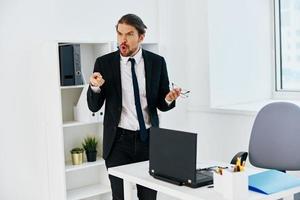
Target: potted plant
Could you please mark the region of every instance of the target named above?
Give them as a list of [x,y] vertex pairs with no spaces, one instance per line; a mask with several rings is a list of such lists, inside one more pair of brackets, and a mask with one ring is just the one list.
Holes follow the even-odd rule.
[[72,164],[74,165],[78,165],[82,164],[83,160],[83,153],[84,149],[77,147],[75,148],[73,148],[70,152],[72,156]]
[[86,153],[87,161],[90,162],[96,161],[97,153],[97,148],[98,142],[96,138],[94,137],[86,137],[83,142],[82,145]]

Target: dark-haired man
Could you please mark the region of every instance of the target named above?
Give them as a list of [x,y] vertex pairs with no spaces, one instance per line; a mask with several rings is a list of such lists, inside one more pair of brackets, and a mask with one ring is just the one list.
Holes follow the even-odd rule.
[[[105,101],[104,129],[103,134],[103,156],[107,168],[137,162],[144,161],[149,159],[149,128],[159,126],[159,121],[157,113],[157,109],[163,111],[167,111],[171,109],[175,106],[175,101],[180,94],[181,88],[175,89],[170,91],[168,75],[166,65],[164,58],[141,48],[141,43],[144,39],[146,26],[140,18],[133,14],[126,14],[117,23],[116,28],[119,50],[96,59],[94,71],[90,78],[90,87],[87,94],[88,106],[91,111],[96,112],[100,109]],[[109,176],[112,190],[113,200],[123,200],[123,180],[113,176]],[[156,191],[137,185],[138,194],[139,200],[156,200]]]

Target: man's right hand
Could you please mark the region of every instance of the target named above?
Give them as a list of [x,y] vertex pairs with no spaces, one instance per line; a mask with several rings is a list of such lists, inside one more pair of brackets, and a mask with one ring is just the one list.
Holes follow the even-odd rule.
[[104,83],[105,81],[102,76],[99,72],[94,72],[90,77],[90,85],[96,87],[101,87]]

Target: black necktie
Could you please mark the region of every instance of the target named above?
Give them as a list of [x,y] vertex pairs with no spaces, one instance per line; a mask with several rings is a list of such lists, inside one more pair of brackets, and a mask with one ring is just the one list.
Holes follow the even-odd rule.
[[139,125],[140,129],[140,137],[142,141],[146,141],[148,139],[148,135],[146,130],[145,123],[143,116],[141,105],[139,92],[139,88],[137,78],[135,71],[134,64],[135,66],[135,62],[134,58],[129,58],[129,60],[131,63],[132,80],[133,84],[134,94],[135,104],[137,115]]

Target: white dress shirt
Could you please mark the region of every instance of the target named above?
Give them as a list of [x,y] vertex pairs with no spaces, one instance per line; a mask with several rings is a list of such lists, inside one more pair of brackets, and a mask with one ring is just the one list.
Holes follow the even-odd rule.
[[[127,60],[132,57],[125,57],[121,56],[120,63],[121,80],[122,90],[122,108],[120,120],[118,127],[130,130],[135,130],[133,131],[139,130],[139,125],[135,105],[134,93],[132,79],[131,66],[131,62]],[[142,49],[140,48],[138,52],[131,58],[135,58],[135,70],[138,82],[140,96],[141,106],[146,127],[146,129],[151,127],[150,121],[147,104],[146,93],[146,88],[145,69],[144,60],[142,56]],[[99,93],[101,89],[96,87],[91,87],[93,91]],[[104,78],[105,81],[105,77]]]
[[[132,62],[128,61],[130,57],[125,57],[121,56],[120,65],[121,76],[122,94],[122,109],[120,121],[118,127],[130,130],[140,130],[136,111],[133,84],[132,82],[131,63]],[[147,128],[151,127],[148,109],[146,95],[146,88],[145,69],[144,60],[142,56],[142,49],[140,48],[138,52],[131,58],[135,58],[135,66],[134,66],[136,74],[139,87],[141,106],[146,127]]]

